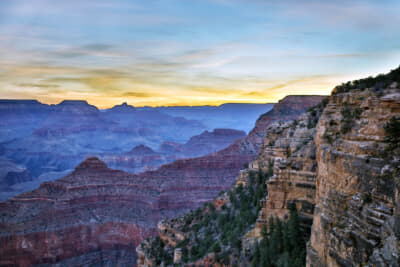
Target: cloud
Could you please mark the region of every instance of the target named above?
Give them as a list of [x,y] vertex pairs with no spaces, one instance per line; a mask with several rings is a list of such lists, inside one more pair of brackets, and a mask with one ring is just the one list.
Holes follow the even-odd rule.
[[93,56],[98,57],[119,57],[123,56],[121,52],[113,50],[111,50],[115,47],[109,44],[99,43],[92,43],[94,44],[89,44],[81,46],[75,47],[68,47],[50,51],[46,52],[50,57],[59,58],[63,58],[65,59],[79,57]]
[[56,88],[60,86],[56,84],[43,84],[27,83],[20,83],[18,84],[17,85],[17,86],[24,87],[30,87],[47,88]]
[[153,92],[126,92],[119,95],[119,96],[123,97],[127,97],[144,98],[151,98],[158,94],[156,94]]

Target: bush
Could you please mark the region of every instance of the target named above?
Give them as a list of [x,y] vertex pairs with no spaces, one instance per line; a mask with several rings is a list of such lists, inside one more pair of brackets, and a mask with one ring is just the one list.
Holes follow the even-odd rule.
[[347,82],[335,87],[332,94],[336,94],[341,93],[348,92],[356,89],[363,90],[367,88],[372,88],[378,91],[388,86],[393,82],[400,82],[400,66],[386,74],[380,74],[375,77],[370,77],[363,79],[351,81]]
[[344,106],[341,111],[342,118],[341,123],[342,121],[341,133],[344,134],[348,133],[352,128],[354,125],[355,119],[360,119],[360,117],[362,113],[362,109],[358,108],[359,107],[355,108],[350,107],[347,103],[344,103]]
[[384,129],[386,134],[384,140],[388,145],[388,151],[392,151],[400,147],[400,118],[398,118],[392,117],[390,121],[386,124],[385,123]]

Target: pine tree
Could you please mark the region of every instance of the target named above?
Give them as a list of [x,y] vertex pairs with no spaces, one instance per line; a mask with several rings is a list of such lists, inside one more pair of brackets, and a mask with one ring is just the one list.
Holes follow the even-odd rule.
[[254,251],[253,255],[252,266],[259,266],[260,260],[260,249],[258,241],[256,241],[255,244]]

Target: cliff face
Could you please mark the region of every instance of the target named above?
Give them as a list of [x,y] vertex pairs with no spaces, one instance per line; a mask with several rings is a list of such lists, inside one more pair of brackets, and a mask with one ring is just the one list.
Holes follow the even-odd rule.
[[399,194],[398,172],[396,173],[400,165],[398,156],[395,151],[388,151],[388,146],[384,141],[386,136],[385,127],[392,117],[400,117],[400,91],[397,84],[393,83],[387,88],[379,91],[368,89],[337,93],[331,96],[329,102],[320,119],[317,129],[315,140],[317,147],[318,177],[316,204],[310,244],[308,249],[307,266],[355,266],[366,264],[370,266],[399,266],[399,233],[395,226],[399,224],[398,198]]
[[[278,102],[271,111],[263,115],[258,119],[254,128],[249,134],[248,142],[252,144],[253,149],[258,153],[261,147],[264,143],[265,130],[271,122],[280,122],[290,121],[296,119],[309,108],[314,106],[321,102],[324,96],[303,96],[300,95],[296,96],[288,96]],[[279,117],[279,120],[274,119],[275,117]]]
[[321,104],[300,117],[298,120],[289,123],[272,125],[267,128],[264,145],[258,157],[250,166],[254,170],[260,169],[266,171],[271,165],[273,169],[273,176],[267,181],[268,194],[264,201],[260,203],[262,207],[257,224],[256,230],[261,230],[262,225],[266,224],[269,217],[277,217],[283,220],[288,219],[289,213],[291,206],[295,206],[299,212],[304,227],[311,227],[314,206],[315,204],[317,163],[316,158],[316,146],[314,141],[314,137],[316,130],[316,123],[325,105]]
[[[236,230],[253,223],[251,215],[244,221],[231,219],[228,227],[222,227],[210,218],[220,218],[226,211],[218,212],[219,203],[224,203],[228,211],[235,202],[235,198],[217,197],[212,206],[207,206],[194,221],[188,220],[192,214],[160,224],[160,236],[166,247],[165,252],[174,254],[163,258],[180,261],[185,250],[186,265],[237,266],[284,264],[288,266],[302,266],[306,263],[309,267],[342,266],[400,266],[400,202],[399,198],[400,180],[400,68],[386,75],[354,81],[337,87],[328,99],[293,122],[271,123],[267,125],[265,138],[258,156],[237,178],[235,191],[244,196],[241,185],[248,189],[253,183],[255,173],[268,173],[272,175],[266,183],[269,194],[260,201],[261,208],[257,221],[241,239],[236,248],[224,240],[224,234],[241,233]],[[300,239],[301,248],[290,247],[291,231],[298,215],[299,227],[309,231],[301,232],[308,241],[307,247]],[[150,255],[155,243],[147,241],[138,248],[142,258],[141,265],[154,264],[159,258]],[[207,244],[207,238],[201,236],[204,231],[212,231],[215,238],[211,241],[222,245],[216,249],[204,247],[199,260],[197,243]],[[288,224],[284,225],[268,217],[278,217],[285,222],[291,213]],[[182,241],[182,235],[190,239],[187,243]],[[240,202],[246,203],[250,199],[243,197]],[[272,222],[273,228],[262,228]],[[217,209],[217,215],[209,212]]]

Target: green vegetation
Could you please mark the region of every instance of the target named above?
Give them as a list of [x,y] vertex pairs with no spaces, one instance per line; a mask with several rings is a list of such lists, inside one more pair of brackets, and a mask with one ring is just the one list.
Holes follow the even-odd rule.
[[[272,164],[270,164],[270,169],[266,172],[261,171],[249,173],[249,180],[246,186],[240,185],[226,193],[229,198],[229,202],[217,210],[212,203],[205,203],[203,207],[190,212],[183,217],[182,224],[175,227],[185,233],[187,238],[178,244],[177,247],[182,248],[182,262],[193,262],[203,257],[211,252],[215,253],[217,262],[229,264],[231,255],[239,255],[242,247],[242,237],[246,233],[253,227],[257,219],[260,208],[259,201],[266,197],[267,191],[266,181],[272,174]],[[158,262],[164,261],[171,262],[173,250],[166,245],[160,244],[160,239],[156,238],[151,244],[151,256],[155,256]]]
[[396,149],[400,148],[400,118],[398,118],[392,117],[391,119],[384,127],[386,134],[384,140],[388,145],[387,150],[391,151],[395,151]]
[[389,86],[392,82],[400,82],[400,66],[386,74],[381,74],[375,77],[370,77],[363,79],[351,81],[342,84],[334,88],[333,94],[348,92],[352,90],[358,89],[359,90],[363,90],[367,88],[372,88],[378,91]]
[[158,235],[157,237],[152,240],[150,250],[149,252],[152,257],[152,258],[156,259],[156,263],[158,267],[161,263],[161,262],[165,262],[167,265],[173,263],[173,260],[172,255],[171,255],[164,250],[164,247],[165,245]]
[[369,192],[365,194],[364,193],[363,200],[365,203],[371,203],[372,201],[372,197],[370,193]]
[[345,101],[344,106],[341,111],[342,118],[341,123],[342,121],[341,133],[344,134],[348,133],[354,125],[355,120],[359,120],[363,110],[357,107],[352,107],[346,102]]
[[299,218],[296,208],[292,207],[289,220],[286,222],[282,222],[277,218],[270,218],[268,223],[269,227],[264,227],[262,231],[263,238],[260,243],[256,242],[254,249],[252,264],[251,266],[270,267],[290,266],[295,267],[305,266],[306,250],[306,234],[300,225]]
[[268,146],[273,147],[275,145],[275,141],[270,141],[268,144]]
[[308,129],[315,128],[318,122],[319,118],[322,113],[322,112],[328,103],[329,102],[329,98],[327,97],[328,98],[324,98],[319,104],[308,109],[307,112],[308,112],[310,116],[309,115],[307,126]]

